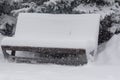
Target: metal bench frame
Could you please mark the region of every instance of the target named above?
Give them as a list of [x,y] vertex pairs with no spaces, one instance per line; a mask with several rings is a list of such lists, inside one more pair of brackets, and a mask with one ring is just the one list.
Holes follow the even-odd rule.
[[[9,59],[15,60],[19,59],[24,61],[22,62],[26,61],[30,61],[33,60],[38,62],[39,63],[52,63],[66,65],[82,65],[87,63],[87,58],[85,53],[87,52],[83,49],[66,48],[52,48],[40,47],[36,47],[20,46],[2,46],[2,50],[5,58],[6,59],[10,60]],[[43,57],[45,58],[41,57],[35,58],[19,57],[15,56],[16,52],[17,51],[27,51],[35,53],[46,54],[50,54],[54,56],[51,58]],[[10,50],[11,52],[11,54],[10,54],[6,51]],[[59,57],[60,58],[55,58],[55,57]],[[63,57],[60,57],[61,56]]]

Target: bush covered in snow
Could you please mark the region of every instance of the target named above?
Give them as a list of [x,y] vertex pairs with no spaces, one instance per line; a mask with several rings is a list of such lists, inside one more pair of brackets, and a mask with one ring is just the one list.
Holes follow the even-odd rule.
[[15,33],[14,32],[15,28],[14,29],[16,22],[16,18],[14,18],[14,17],[2,14],[2,16],[0,18],[0,33],[4,35],[11,36]]

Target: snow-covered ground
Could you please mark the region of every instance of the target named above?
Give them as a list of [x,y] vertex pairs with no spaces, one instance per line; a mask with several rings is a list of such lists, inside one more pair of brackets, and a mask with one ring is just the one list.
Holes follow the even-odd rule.
[[[101,46],[104,47],[104,50],[99,53],[98,57],[95,62],[87,64],[88,65],[80,66],[64,66],[52,64],[30,64],[16,63],[12,63],[6,62],[3,58],[3,56],[1,52],[0,55],[0,80],[119,80],[120,78],[120,59],[120,53],[119,55],[120,49],[120,35],[115,35],[106,45],[104,44]],[[1,37],[0,37],[1,40],[3,38]]]
[[[0,80],[119,80],[120,78],[120,59],[120,53],[119,55],[120,49],[120,33],[119,35],[112,36],[114,37],[107,43],[105,43],[99,46],[98,49],[98,55],[94,62],[90,62],[86,65],[82,66],[67,66],[63,65],[47,64],[36,64],[14,63],[8,62],[4,60],[3,55],[1,49],[0,50]],[[4,37],[1,34],[0,36],[0,44]],[[27,56],[29,55],[25,55],[23,56]],[[24,53],[19,53],[22,54]]]
[[45,65],[41,64],[41,65],[24,64],[8,63],[0,63],[0,80],[119,80],[120,78],[120,72],[119,68],[120,68],[119,66],[100,66],[90,65],[74,67],[66,66],[50,65]]

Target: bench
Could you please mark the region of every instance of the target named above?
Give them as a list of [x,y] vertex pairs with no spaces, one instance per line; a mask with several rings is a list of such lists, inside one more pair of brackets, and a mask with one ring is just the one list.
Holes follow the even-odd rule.
[[[5,59],[9,59],[10,58],[14,59],[31,60],[35,60],[41,63],[53,63],[58,64],[77,65],[82,65],[87,63],[87,56],[85,56],[91,52],[95,52],[93,53],[96,54],[98,39],[99,25],[100,15],[96,14],[72,14],[48,14],[28,13],[20,13],[18,17],[18,21],[17,22],[15,35],[12,37],[7,37],[3,39],[1,45],[2,49]],[[33,58],[19,57],[15,56],[15,52],[18,51],[28,51],[36,53],[40,53],[40,55],[47,55],[52,56],[52,58],[44,57]],[[6,52],[10,49],[11,53]]]

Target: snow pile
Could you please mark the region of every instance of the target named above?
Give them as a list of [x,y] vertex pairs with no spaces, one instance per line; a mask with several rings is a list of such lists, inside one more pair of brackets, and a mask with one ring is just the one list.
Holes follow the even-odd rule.
[[67,48],[80,48],[85,49],[89,51],[91,51],[95,50],[97,46],[98,36],[99,26],[99,22],[100,16],[97,14],[87,14],[77,15],[73,15],[55,14],[57,15],[50,14],[46,14],[28,13],[21,13],[18,18],[18,21],[15,36],[11,38],[6,38],[2,41],[2,45],[20,46],[26,46],[43,47],[50,47]]
[[76,67],[65,66],[51,65],[37,65],[33,64],[35,65],[27,64],[21,64],[13,63],[15,64],[5,63],[7,64],[3,63],[0,63],[0,80],[119,80],[120,78],[119,73],[120,75],[120,71],[119,66],[94,66],[88,65],[90,66],[86,66],[80,67],[82,66]]
[[96,62],[98,64],[105,64],[118,65],[120,64],[120,34],[116,35],[114,35],[106,45],[104,50],[100,53],[99,52],[98,58]]
[[[37,65],[35,64],[23,64],[11,63],[7,63],[3,61],[2,62],[3,57],[1,51],[0,52],[0,80],[120,80],[120,66],[118,65],[117,66],[115,65],[96,65],[90,64],[82,66],[75,67],[71,66],[62,66],[58,65],[42,64]],[[119,59],[120,61],[120,33],[119,35],[115,35],[107,44],[105,47],[104,51],[102,51],[98,57],[97,63],[99,64],[103,63],[102,64],[120,64]],[[0,35],[0,43],[3,38],[4,37]],[[104,48],[103,45],[102,48]]]

